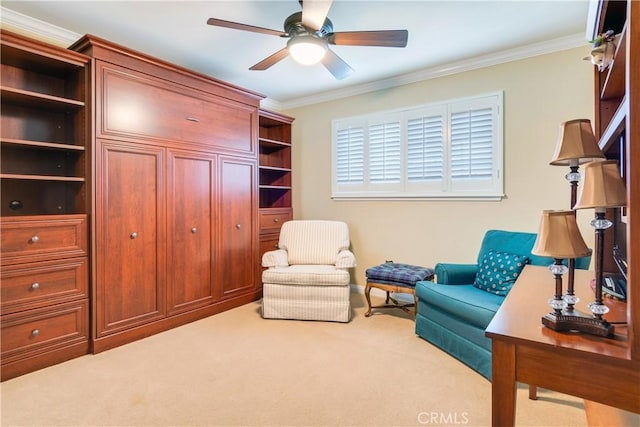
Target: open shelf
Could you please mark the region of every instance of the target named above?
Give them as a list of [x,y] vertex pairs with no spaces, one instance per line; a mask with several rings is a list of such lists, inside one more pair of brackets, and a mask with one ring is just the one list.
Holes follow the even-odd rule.
[[260,109],[259,116],[259,190],[260,194],[259,205],[260,209],[277,208],[291,208],[291,193],[292,189],[291,168],[291,152],[292,148],[291,137],[291,125],[293,118],[286,116]]
[[82,54],[58,47],[48,45],[2,30],[0,73],[0,144],[2,151],[0,158],[0,173],[2,197],[1,215],[15,216],[87,213],[89,208],[87,195],[90,160],[88,151],[89,133],[88,110],[90,86],[90,58]]

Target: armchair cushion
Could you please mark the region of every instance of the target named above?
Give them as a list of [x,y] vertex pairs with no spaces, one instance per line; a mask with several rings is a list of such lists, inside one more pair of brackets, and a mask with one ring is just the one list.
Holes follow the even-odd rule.
[[263,282],[284,285],[291,285],[344,286],[349,285],[350,277],[348,271],[337,269],[332,265],[292,265],[287,267],[279,267],[267,269],[263,273]]
[[497,295],[506,296],[512,287],[525,265],[529,260],[528,256],[521,255],[498,251],[490,250],[483,257],[473,284],[477,288]]
[[350,244],[348,227],[346,223],[337,221],[307,220],[294,220],[285,222],[280,230],[279,248],[287,251],[288,257],[288,264],[322,264],[335,265],[339,252],[348,249]]

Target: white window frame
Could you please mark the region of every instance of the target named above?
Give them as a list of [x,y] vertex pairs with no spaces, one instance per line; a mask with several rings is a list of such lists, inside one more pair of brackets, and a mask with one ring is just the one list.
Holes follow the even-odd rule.
[[[358,116],[332,120],[332,199],[430,199],[499,200],[504,197],[503,156],[504,147],[503,134],[503,91]],[[453,159],[452,140],[452,126],[461,131],[454,134],[461,135],[455,142],[462,148],[463,160],[469,160],[469,169],[462,169],[468,176],[453,175],[452,164],[465,165],[462,161]],[[364,140],[357,140],[357,150],[349,151],[351,134],[362,135]],[[399,124],[400,152],[397,157],[397,131]],[[464,148],[465,136],[470,134],[468,152]],[[388,147],[380,147],[380,139],[388,138]],[[420,163],[420,155],[430,167]],[[387,164],[380,166],[381,157]],[[388,137],[383,129],[391,130]],[[398,167],[400,172],[399,180],[396,171]],[[409,148],[410,137],[412,142],[410,153]],[[409,167],[413,173],[409,179]],[[454,115],[458,120],[452,122]]]

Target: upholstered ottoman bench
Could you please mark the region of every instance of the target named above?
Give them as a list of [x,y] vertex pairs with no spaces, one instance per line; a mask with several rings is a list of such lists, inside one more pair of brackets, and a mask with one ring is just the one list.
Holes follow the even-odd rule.
[[[428,281],[433,279],[434,275],[434,269],[424,267],[388,261],[382,264],[367,269],[365,273],[367,280],[365,290],[365,296],[368,306],[368,311],[364,314],[368,318],[372,313],[372,309],[385,308],[397,308],[411,314],[415,318],[418,306],[415,293],[415,284],[419,281]],[[372,287],[386,292],[385,305],[371,306],[370,293]],[[403,293],[413,295],[414,303],[401,304],[395,299],[390,296],[390,293]]]

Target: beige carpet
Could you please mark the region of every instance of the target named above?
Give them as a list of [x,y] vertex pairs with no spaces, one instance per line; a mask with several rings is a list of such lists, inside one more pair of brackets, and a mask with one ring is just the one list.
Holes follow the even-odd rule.
[[[401,312],[388,312],[364,318],[364,299],[361,294],[352,294],[355,318],[348,324],[260,319],[257,302],[136,342],[102,353],[83,357],[2,383],[2,426],[231,426],[395,426],[450,425],[486,426],[490,423],[490,382],[415,335],[413,321]],[[586,419],[581,400],[540,389],[540,401],[528,401],[526,386],[518,390],[517,426],[585,426]]]

